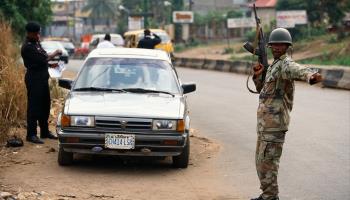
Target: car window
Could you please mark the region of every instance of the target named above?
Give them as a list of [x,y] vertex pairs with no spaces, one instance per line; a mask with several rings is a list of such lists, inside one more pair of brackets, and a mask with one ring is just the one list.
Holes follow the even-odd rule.
[[100,87],[114,89],[118,89],[139,88],[151,90],[163,91],[177,94],[180,91],[178,81],[175,73],[170,64],[165,61],[146,59],[116,58],[89,58],[83,67],[81,72],[77,78],[74,88],[96,87]]

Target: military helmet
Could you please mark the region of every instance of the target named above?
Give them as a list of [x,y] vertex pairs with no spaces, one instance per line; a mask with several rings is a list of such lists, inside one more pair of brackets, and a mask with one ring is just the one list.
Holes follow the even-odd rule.
[[268,44],[279,43],[286,43],[290,45],[292,45],[292,38],[288,30],[284,28],[275,28],[270,34]]

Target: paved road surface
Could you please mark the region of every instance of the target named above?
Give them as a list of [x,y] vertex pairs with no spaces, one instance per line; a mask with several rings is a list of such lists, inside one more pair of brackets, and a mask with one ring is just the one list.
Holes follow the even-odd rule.
[[[350,193],[350,91],[326,89],[297,82],[290,129],[287,134],[283,154],[281,160],[279,181],[282,200],[316,200],[349,199]],[[257,95],[249,94],[245,87],[246,76],[227,73],[178,68],[179,74],[183,82],[193,81],[197,83],[197,92],[189,95],[192,121],[192,127],[200,131],[202,135],[209,137],[220,143],[222,147],[216,158],[212,160],[219,175],[217,179],[225,183],[225,187],[232,188],[232,193],[237,193],[248,199],[259,194],[258,183],[254,163],[254,155],[256,139],[256,121]],[[70,65],[79,66],[81,62],[72,61]]]

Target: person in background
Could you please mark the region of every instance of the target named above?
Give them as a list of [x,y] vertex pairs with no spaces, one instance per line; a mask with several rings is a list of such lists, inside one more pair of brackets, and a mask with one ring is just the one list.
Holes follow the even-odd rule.
[[101,42],[100,41],[96,48],[115,48],[115,47],[111,41],[111,37],[109,33],[105,34],[104,40]]
[[48,79],[49,79],[48,67],[57,67],[57,64],[49,64],[48,62],[58,55],[62,54],[62,51],[58,49],[49,55],[47,53],[40,44],[40,30],[41,28],[39,24],[35,22],[28,22],[25,27],[27,34],[26,39],[21,49],[21,55],[23,59],[24,65],[26,67],[25,82],[27,90],[27,133],[26,140],[33,143],[41,144],[45,143],[37,137],[37,123],[39,123],[40,131],[40,137],[43,138],[56,139],[58,138],[49,131],[48,122],[50,111],[50,95]]
[[154,35],[153,39],[151,35],[151,31],[149,29],[145,29],[144,32],[144,38],[142,38],[139,42],[137,46],[137,48],[154,49],[157,44],[161,43],[161,38],[157,35],[154,33],[152,33],[153,37]]

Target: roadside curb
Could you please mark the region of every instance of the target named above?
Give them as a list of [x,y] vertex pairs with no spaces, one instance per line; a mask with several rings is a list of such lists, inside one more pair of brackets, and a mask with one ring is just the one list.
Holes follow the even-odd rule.
[[[218,71],[235,73],[242,74],[249,74],[251,66],[251,61],[238,61],[218,60],[191,58],[175,57],[173,61],[174,66],[179,67],[191,68],[198,69],[213,70]],[[319,70],[323,77],[322,85],[325,87],[336,88],[350,90],[350,68],[340,67],[311,67]]]

